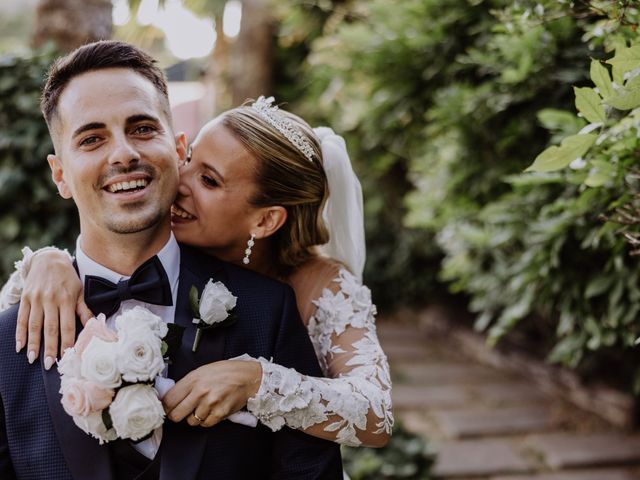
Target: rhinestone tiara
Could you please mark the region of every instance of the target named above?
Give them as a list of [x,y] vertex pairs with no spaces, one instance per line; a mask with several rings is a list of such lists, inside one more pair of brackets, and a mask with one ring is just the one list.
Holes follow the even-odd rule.
[[303,135],[299,128],[294,125],[288,118],[279,113],[279,107],[272,104],[275,101],[273,96],[267,98],[260,96],[251,106],[262,118],[275,128],[288,139],[291,144],[303,154],[309,161],[313,162],[314,151],[310,143]]

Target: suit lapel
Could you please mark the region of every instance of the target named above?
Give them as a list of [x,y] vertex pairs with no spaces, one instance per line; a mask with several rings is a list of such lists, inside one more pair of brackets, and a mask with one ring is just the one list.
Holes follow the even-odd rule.
[[[80,480],[90,478],[96,480],[109,480],[113,478],[109,449],[105,446],[100,446],[97,440],[91,437],[76,426],[71,417],[64,410],[61,403],[60,386],[60,375],[55,365],[47,372],[41,362],[41,368],[49,410],[55,432],[67,466],[73,478]],[[77,331],[83,327],[77,322]],[[42,363],[45,355],[40,355]]]
[[[224,329],[213,329],[204,332],[197,352],[192,352],[192,347],[195,336],[196,328],[193,322],[194,315],[189,304],[189,291],[193,285],[201,292],[209,279],[225,281],[224,271],[219,261],[194,252],[190,248],[181,247],[180,276],[176,306],[175,323],[185,327],[181,347],[172,360],[169,370],[169,377],[177,381],[193,370],[201,366],[223,358],[225,342]],[[209,429],[191,427],[184,421],[178,424],[167,421],[164,425],[161,453],[161,480],[172,480],[176,478],[187,479],[195,478],[200,467]]]

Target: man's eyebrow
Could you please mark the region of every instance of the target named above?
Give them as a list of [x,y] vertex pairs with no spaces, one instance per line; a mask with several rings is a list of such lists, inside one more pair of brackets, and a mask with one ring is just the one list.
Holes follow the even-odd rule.
[[81,126],[73,132],[72,138],[74,138],[87,131],[92,130],[101,129],[106,127],[107,126],[103,123],[97,122],[92,122]]
[[150,121],[156,123],[160,123],[160,119],[156,117],[151,115],[145,114],[137,114],[131,116],[126,119],[126,124],[129,125],[144,121]]

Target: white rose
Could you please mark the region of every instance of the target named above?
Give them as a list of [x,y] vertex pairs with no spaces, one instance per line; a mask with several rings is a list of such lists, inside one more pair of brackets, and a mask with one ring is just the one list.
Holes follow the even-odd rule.
[[117,388],[121,383],[121,376],[117,362],[117,344],[113,342],[106,342],[98,338],[94,337],[89,343],[83,353],[81,361],[81,375],[87,380],[89,380],[105,388]]
[[160,339],[164,338],[167,334],[168,328],[166,324],[161,318],[142,306],[137,306],[128,310],[118,316],[115,320],[115,324],[119,338],[126,336],[135,336],[140,329],[149,329]]
[[[231,293],[222,282],[214,282],[210,279],[203,290],[199,304],[200,319],[204,322],[209,325],[223,321],[228,317],[228,312],[236,306],[237,297],[231,294]],[[194,319],[194,323],[198,323],[198,319]]]
[[114,428],[120,438],[128,438],[134,441],[144,437],[157,428],[161,426],[164,420],[165,412],[154,388],[144,384],[138,384],[120,388],[109,410]]
[[74,416],[72,417],[75,424],[86,433],[98,439],[101,445],[106,442],[112,441],[116,439],[117,435],[116,431],[112,428],[108,430],[104,424],[101,412],[97,412],[84,416]]
[[117,361],[118,367],[124,380],[128,382],[145,382],[154,379],[165,367],[161,349],[161,341],[151,329],[140,327],[135,331],[136,335],[129,335],[123,336],[118,340]]
[[57,363],[58,367],[58,371],[62,376],[68,377],[79,378],[81,375],[81,360],[79,356],[73,347],[66,348],[61,359]]

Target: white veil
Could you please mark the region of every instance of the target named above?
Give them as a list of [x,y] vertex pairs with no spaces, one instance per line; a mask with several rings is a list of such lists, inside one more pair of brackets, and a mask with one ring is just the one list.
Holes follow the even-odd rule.
[[334,133],[332,129],[325,127],[319,127],[314,130],[320,141],[324,168],[327,177],[329,189],[329,196],[323,212],[323,218],[329,230],[330,241],[320,247],[321,253],[344,264],[357,278],[361,280],[366,256],[364,224],[363,199],[361,185],[352,167],[347,151],[344,139]]

